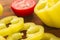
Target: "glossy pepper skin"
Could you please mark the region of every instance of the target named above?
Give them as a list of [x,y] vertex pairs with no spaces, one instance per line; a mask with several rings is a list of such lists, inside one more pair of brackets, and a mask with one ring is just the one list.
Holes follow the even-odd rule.
[[0,5],[0,14],[1,16],[3,12],[3,8],[1,4]]
[[60,0],[39,0],[39,1],[34,9],[35,14],[47,25],[51,27],[60,28]]

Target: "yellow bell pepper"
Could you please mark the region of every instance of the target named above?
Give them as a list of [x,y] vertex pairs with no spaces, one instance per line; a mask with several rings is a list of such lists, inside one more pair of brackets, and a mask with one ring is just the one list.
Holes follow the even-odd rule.
[[56,35],[54,35],[50,33],[44,33],[44,35],[42,39],[40,40],[60,40],[60,38],[55,36]]
[[47,25],[51,27],[60,28],[60,0],[39,0],[39,1],[34,9],[35,14]]
[[[60,40],[60,38],[57,37],[52,34],[48,33],[45,33],[44,31],[44,27],[40,25],[36,25],[36,24],[31,22],[25,23],[24,24],[24,19],[22,17],[12,16],[8,16],[10,17],[6,17],[0,20],[0,40]],[[22,31],[26,30],[26,33],[22,32]],[[25,36],[25,38],[22,37]]]
[[19,33],[15,33],[13,34],[8,36],[7,39],[8,40],[17,40],[22,39],[23,33],[21,33],[17,32]]
[[26,33],[26,37],[28,37],[23,40],[38,40],[42,39],[42,38],[44,34],[44,30],[43,26],[34,24],[35,23],[30,22],[29,23],[25,23],[23,29],[23,30],[27,30]]
[[0,40],[7,40],[2,36],[0,36]]
[[[20,31],[23,28],[23,25],[24,25],[24,21],[22,17],[11,16],[7,17],[0,20],[0,23],[2,23],[0,24],[1,25],[0,27],[3,27],[1,28],[0,33],[1,36],[7,36],[17,32]],[[5,25],[9,24],[8,26]],[[1,25],[1,24],[4,24],[4,25]],[[9,23],[10,23],[10,24]]]
[[3,8],[1,4],[0,5],[0,14],[1,16],[3,12]]

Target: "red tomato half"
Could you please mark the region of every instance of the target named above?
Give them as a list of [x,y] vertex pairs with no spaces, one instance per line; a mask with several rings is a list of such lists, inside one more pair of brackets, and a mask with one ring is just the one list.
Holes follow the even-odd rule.
[[34,8],[36,4],[35,0],[16,0],[12,2],[11,7],[13,11],[14,11],[17,16],[26,16],[30,15],[34,12]]

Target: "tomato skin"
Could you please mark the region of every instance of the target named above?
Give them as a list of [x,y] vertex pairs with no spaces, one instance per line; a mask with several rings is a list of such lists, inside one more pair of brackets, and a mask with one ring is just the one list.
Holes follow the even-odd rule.
[[[13,2],[11,5],[11,8],[17,16],[22,16],[23,17],[28,16],[32,14],[33,14],[34,10],[34,8],[36,4],[35,0],[33,0],[34,2],[33,6],[31,5],[33,7],[30,7],[26,9],[17,9],[12,6]],[[16,1],[18,0],[14,0]]]

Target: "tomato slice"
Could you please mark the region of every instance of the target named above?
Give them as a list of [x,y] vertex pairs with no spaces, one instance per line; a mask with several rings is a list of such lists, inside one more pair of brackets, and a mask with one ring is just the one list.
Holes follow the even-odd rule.
[[16,0],[12,2],[11,7],[13,11],[14,11],[17,16],[27,16],[33,13],[34,9],[34,8],[36,4],[35,0]]

